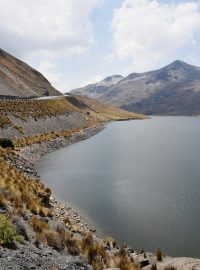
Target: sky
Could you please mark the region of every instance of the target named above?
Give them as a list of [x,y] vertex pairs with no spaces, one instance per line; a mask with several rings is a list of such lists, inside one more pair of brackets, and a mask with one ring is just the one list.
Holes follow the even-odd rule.
[[160,68],[177,59],[182,60],[194,65],[200,66],[200,0],[56,0],[0,0],[0,47],[10,53],[24,61],[39,71],[59,90],[63,92],[92,83],[97,82],[110,75],[117,74],[125,76],[133,72],[143,72]]

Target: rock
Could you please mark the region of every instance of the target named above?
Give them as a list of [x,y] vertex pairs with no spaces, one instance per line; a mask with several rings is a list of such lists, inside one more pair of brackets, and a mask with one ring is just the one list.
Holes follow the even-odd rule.
[[25,240],[30,241],[31,237],[29,236],[28,229],[26,225],[23,221],[18,218],[13,218],[13,223],[15,224],[16,228],[17,235],[18,234],[23,236]]
[[42,193],[38,193],[38,197],[40,198],[42,203],[47,206],[49,206],[50,202],[50,194],[48,193],[40,192]]
[[74,233],[78,233],[82,230],[81,229],[79,226],[73,225],[69,227],[72,232]]
[[145,260],[142,260],[138,263],[140,263],[140,267],[142,268],[150,264],[148,259],[143,259]]

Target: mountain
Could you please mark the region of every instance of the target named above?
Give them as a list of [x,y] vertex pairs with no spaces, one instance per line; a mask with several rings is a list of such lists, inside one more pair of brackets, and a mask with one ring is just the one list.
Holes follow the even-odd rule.
[[75,94],[80,95],[84,95],[98,99],[98,98],[101,99],[101,96],[108,91],[109,91],[109,88],[113,86],[123,79],[123,76],[119,75],[112,75],[114,76],[110,76],[97,83],[93,84],[91,84],[82,88],[79,88],[72,91]]
[[60,95],[59,91],[57,91],[43,75],[25,63],[4,51],[0,48],[0,96],[15,96],[26,97],[33,96]]
[[103,88],[97,92],[98,84],[95,84],[78,89],[72,90],[72,93],[77,93],[83,95],[91,96],[101,101],[113,104],[127,110],[153,115],[196,115],[200,114],[200,68],[195,66],[190,65],[180,60],[177,60],[165,67],[158,70],[142,73],[131,73],[126,77],[111,85]]

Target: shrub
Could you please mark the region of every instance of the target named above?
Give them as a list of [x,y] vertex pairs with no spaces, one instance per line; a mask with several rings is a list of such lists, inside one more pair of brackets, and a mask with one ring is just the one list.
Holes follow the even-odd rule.
[[156,255],[157,261],[162,261],[162,259],[163,255],[161,250],[159,249],[158,248]]
[[3,245],[9,246],[15,241],[19,241],[19,242],[23,240],[23,237],[18,235],[15,227],[12,223],[9,218],[4,215],[0,214],[0,244]]

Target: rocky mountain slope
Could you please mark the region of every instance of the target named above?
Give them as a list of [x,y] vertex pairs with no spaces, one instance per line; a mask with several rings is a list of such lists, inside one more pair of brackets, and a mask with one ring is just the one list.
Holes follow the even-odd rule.
[[24,97],[37,96],[56,95],[60,95],[59,91],[56,90],[43,75],[25,63],[14,57],[9,54],[1,49],[0,50],[0,96],[17,96]]
[[109,103],[131,111],[153,115],[196,115],[200,114],[200,68],[188,64],[182,61],[177,60],[165,67],[158,70],[142,73],[133,73],[115,83],[105,87],[100,85],[105,81],[74,90],[72,90],[72,93],[76,94],[89,96],[97,99],[101,101]]

